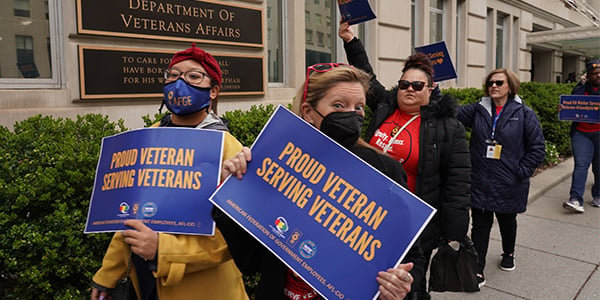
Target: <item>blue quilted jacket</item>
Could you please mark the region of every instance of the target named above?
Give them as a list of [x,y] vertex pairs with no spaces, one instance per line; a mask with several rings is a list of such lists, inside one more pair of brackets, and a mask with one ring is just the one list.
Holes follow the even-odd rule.
[[472,129],[470,144],[470,153],[472,169],[472,181],[471,206],[482,210],[503,213],[523,213],[526,209],[530,183],[530,178],[538,166],[545,160],[545,143],[540,123],[532,109],[523,104],[521,99],[517,96],[509,98],[500,115],[495,133],[495,139],[502,147],[500,160],[486,158],[486,140],[491,138],[493,120],[492,111],[495,107],[491,98],[483,97],[480,102],[461,107],[457,117],[465,126]]

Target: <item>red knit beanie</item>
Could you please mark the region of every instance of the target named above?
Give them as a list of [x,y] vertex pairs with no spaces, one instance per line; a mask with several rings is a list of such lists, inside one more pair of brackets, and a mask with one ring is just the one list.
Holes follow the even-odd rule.
[[168,67],[169,69],[175,64],[182,61],[190,59],[196,60],[198,62],[203,66],[209,76],[216,81],[219,86],[221,85],[222,77],[221,70],[217,62],[213,56],[207,52],[199,48],[197,48],[195,43],[192,43],[192,47],[182,51],[175,53]]

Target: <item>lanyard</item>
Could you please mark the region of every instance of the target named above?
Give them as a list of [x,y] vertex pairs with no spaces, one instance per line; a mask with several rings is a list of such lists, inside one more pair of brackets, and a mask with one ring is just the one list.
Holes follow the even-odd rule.
[[502,107],[500,111],[498,113],[494,118],[492,127],[491,138],[492,142],[494,140],[495,132],[498,120],[502,112],[504,107]]
[[386,153],[388,152],[391,147],[393,143],[401,132],[414,120],[418,117],[420,116],[420,114],[416,114],[401,127],[396,134],[392,137],[387,145],[383,148],[383,152]]

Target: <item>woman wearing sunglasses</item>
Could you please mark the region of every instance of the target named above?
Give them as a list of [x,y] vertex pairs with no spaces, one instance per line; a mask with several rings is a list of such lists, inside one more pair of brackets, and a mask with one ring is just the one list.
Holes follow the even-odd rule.
[[[433,250],[439,245],[440,239],[451,241],[462,241],[467,234],[469,221],[468,208],[470,193],[470,164],[464,126],[454,117],[457,107],[456,100],[449,96],[442,96],[434,92],[435,84],[432,80],[433,70],[430,60],[425,54],[419,53],[410,56],[405,63],[398,85],[390,90],[386,89],[377,79],[370,64],[365,50],[360,40],[356,38],[350,26],[346,23],[342,23],[338,34],[344,41],[344,47],[349,63],[371,74],[371,84],[366,103],[374,113],[366,131],[366,142],[404,164],[408,177],[408,187],[416,195],[439,211],[421,235],[421,243],[426,261],[426,269]],[[429,299],[424,274],[417,294],[420,299]]]
[[470,149],[472,168],[472,186],[471,203],[472,225],[472,239],[479,255],[479,267],[478,279],[481,285],[485,283],[483,275],[494,213],[498,221],[502,242],[503,253],[499,268],[505,271],[515,270],[515,260],[514,256],[517,226],[516,215],[526,210],[530,182],[529,179],[545,157],[545,148],[544,139],[540,124],[533,110],[526,106],[517,94],[520,84],[516,74],[506,69],[496,69],[486,76],[484,83],[484,96],[479,102],[461,107],[457,118],[467,127],[472,128],[470,143]]
[[[406,187],[406,175],[401,165],[394,160],[377,152],[359,139],[369,81],[368,73],[344,64],[324,63],[311,66],[307,69],[307,77],[304,86],[299,91],[294,101],[294,112],[316,128],[400,184]],[[260,279],[256,292],[255,300],[304,299],[322,299],[319,294],[289,269],[263,246],[223,213],[215,209],[212,215],[227,242],[233,258],[241,272],[248,275],[260,272]],[[375,279],[379,283],[380,299],[404,299],[410,291],[415,278],[420,278],[424,272],[423,266],[424,260],[417,242],[409,251],[402,264],[398,268],[382,270]],[[222,171],[223,176],[233,175],[241,178],[246,171],[246,162],[251,159],[251,152],[247,147],[235,157],[225,162]]]

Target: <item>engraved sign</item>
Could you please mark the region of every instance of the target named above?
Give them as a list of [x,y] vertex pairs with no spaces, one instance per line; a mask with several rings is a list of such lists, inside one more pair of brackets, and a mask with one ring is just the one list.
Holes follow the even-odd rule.
[[78,34],[86,34],[166,40],[196,42],[259,47],[263,47],[263,24],[262,9],[210,1],[173,0],[77,0]]
[[[79,54],[80,84],[80,99],[148,98],[163,98],[164,72],[174,53],[153,49],[141,49],[87,46],[80,45],[78,50]],[[220,95],[264,95],[264,89],[263,56],[213,54],[221,69],[223,75]]]

